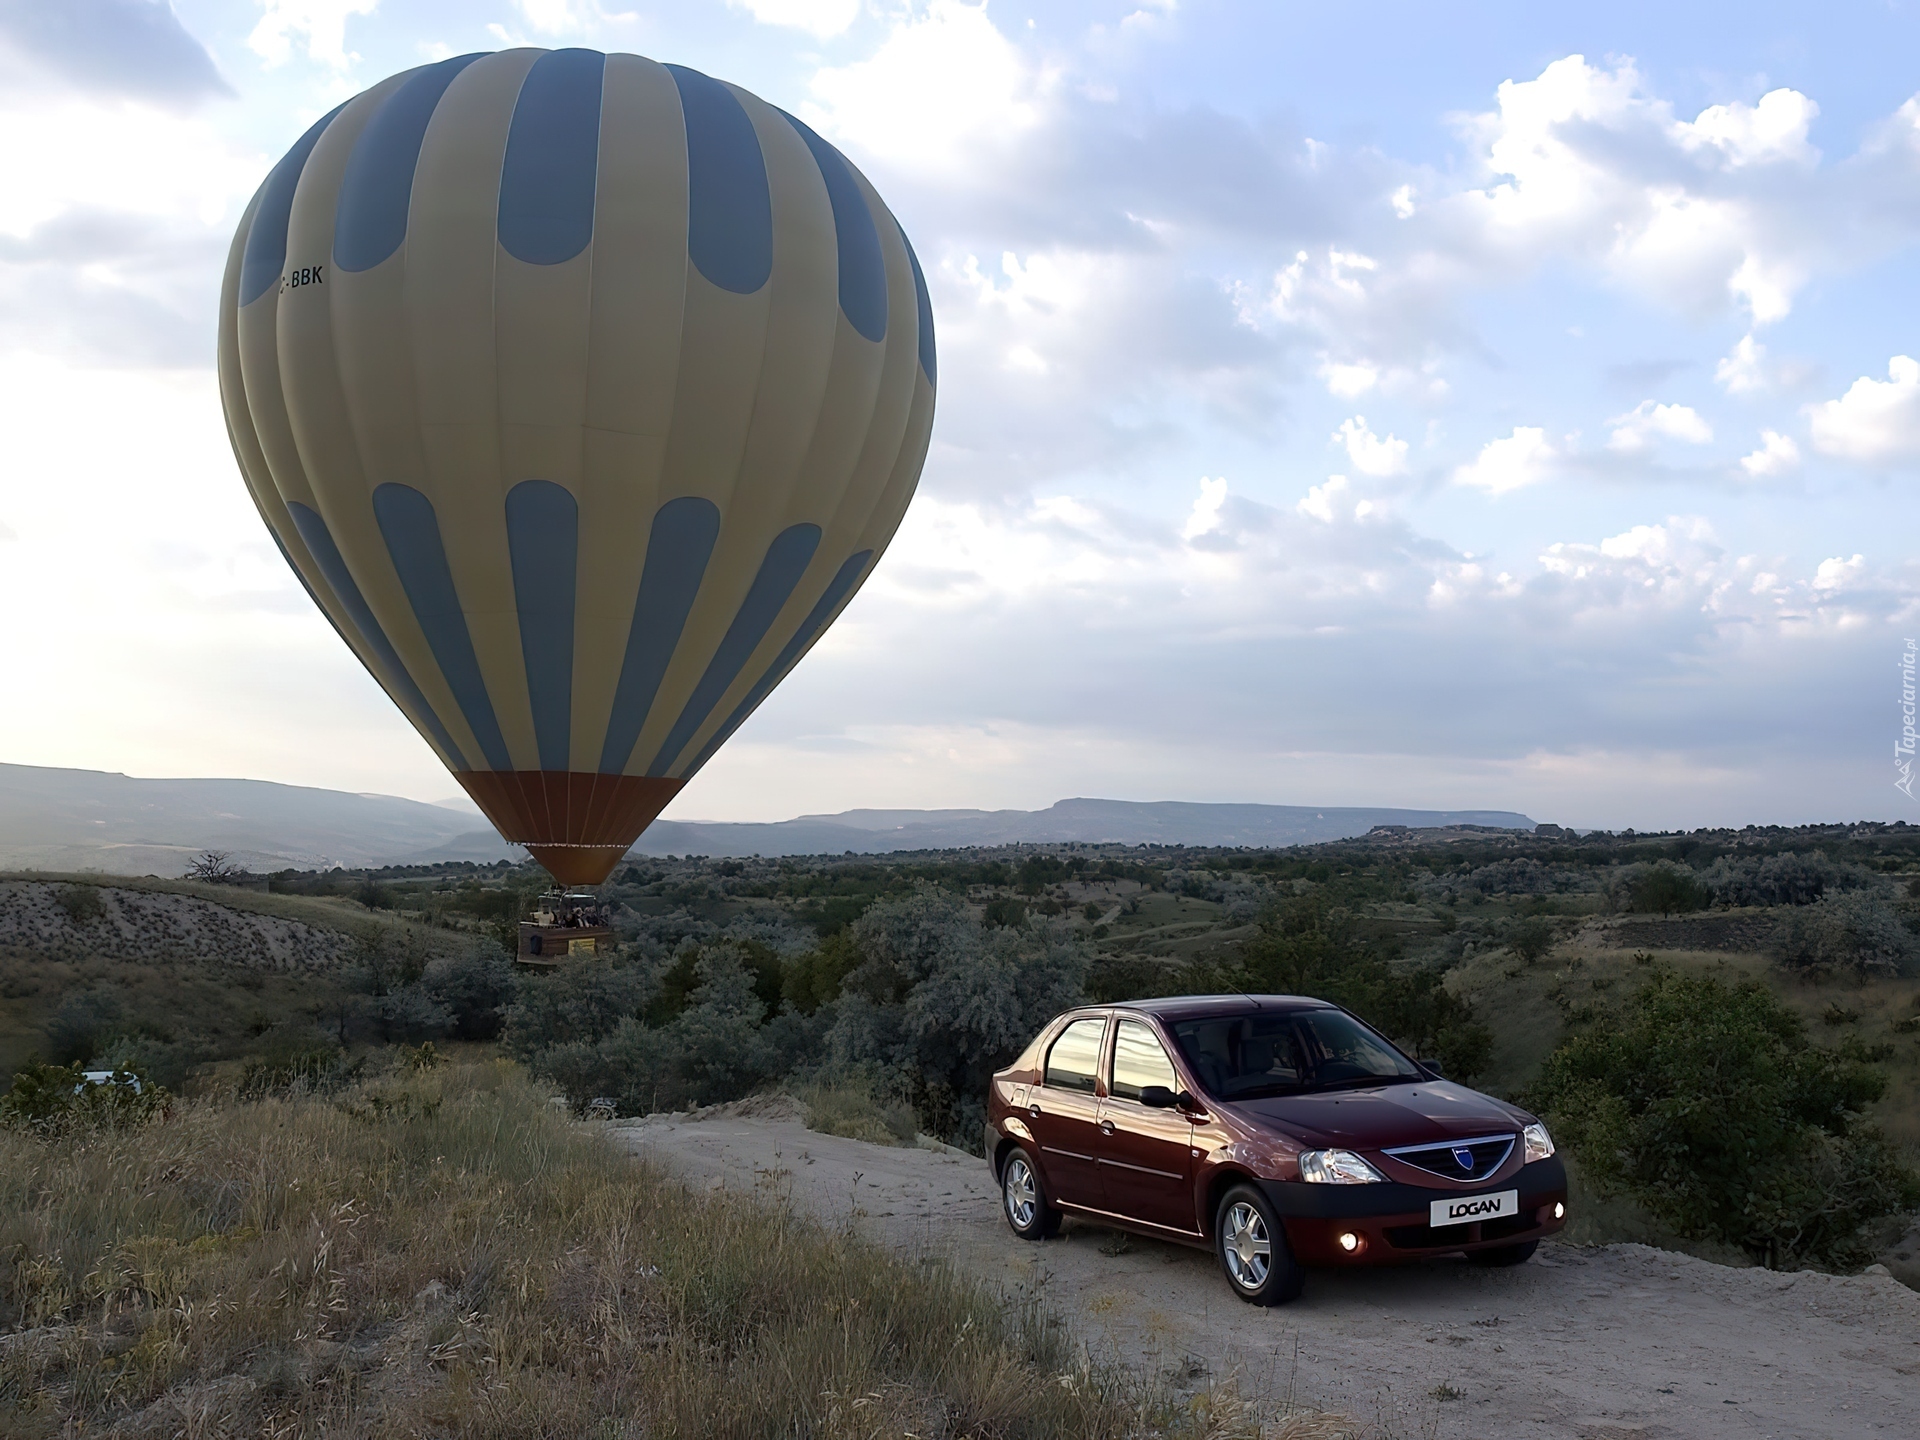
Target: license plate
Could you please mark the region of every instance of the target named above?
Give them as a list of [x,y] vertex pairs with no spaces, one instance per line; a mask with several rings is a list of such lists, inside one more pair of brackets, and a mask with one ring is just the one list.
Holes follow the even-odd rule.
[[1430,1227],[1436,1228],[1514,1216],[1518,1210],[1518,1190],[1508,1190],[1491,1194],[1459,1197],[1433,1201],[1430,1206]]

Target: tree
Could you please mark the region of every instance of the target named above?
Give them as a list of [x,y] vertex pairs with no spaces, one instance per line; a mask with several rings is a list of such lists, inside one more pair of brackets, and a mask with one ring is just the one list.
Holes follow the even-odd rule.
[[230,853],[209,849],[201,852],[189,865],[185,878],[211,884],[230,884],[250,877],[250,872],[244,867],[233,862]]
[[1621,1013],[1568,1040],[1548,1059],[1532,1099],[1604,1192],[1631,1194],[1685,1237],[1732,1243],[1771,1268],[1806,1260],[1843,1267],[1866,1257],[1865,1229],[1878,1219],[1920,1203],[1920,1178],[1900,1163],[1888,1141],[1860,1116],[1885,1090],[1886,1078],[1857,1045],[1827,1051],[1809,1044],[1801,1020],[1758,982],[1730,985],[1711,975],[1689,975],[1661,966],[1642,984]]
[[1555,927],[1546,918],[1536,916],[1515,921],[1508,929],[1504,937],[1507,947],[1513,955],[1527,965],[1533,965],[1550,951],[1556,939]]

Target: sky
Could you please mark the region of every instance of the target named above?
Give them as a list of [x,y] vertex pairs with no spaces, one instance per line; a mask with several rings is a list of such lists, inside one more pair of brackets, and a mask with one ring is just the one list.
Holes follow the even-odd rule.
[[14,683],[0,714],[0,761],[174,776],[233,775],[438,800],[455,786],[300,591],[250,505],[226,441],[212,364],[218,276],[238,215],[268,169],[314,118],[389,74],[446,55],[525,44],[630,51],[717,74],[808,120],[868,173],[926,265],[940,344],[940,406],[920,491],[889,553],[831,633],[679,798],[669,818],[760,821],[861,806],[1043,807],[1064,796],[1521,810],[1540,820],[1613,829],[1920,817],[1901,781],[1902,657],[1920,628],[1914,497],[1920,435],[1920,19],[1910,4],[1284,4],[1266,0],[672,0],[0,0],[0,615]]

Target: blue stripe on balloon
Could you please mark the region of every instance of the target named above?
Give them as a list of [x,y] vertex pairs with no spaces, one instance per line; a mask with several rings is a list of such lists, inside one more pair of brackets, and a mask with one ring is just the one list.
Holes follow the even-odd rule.
[[599,772],[617,775],[625,770],[688,618],[719,533],[721,518],[718,508],[705,498],[688,496],[668,501],[654,517],[626,651],[603,746]]
[[699,272],[714,285],[737,294],[757,292],[770,278],[773,252],[771,203],[765,161],[752,122],[730,88],[696,70],[668,65],[680,95],[686,127],[689,174],[688,253]]
[[921,367],[931,385],[937,385],[937,367],[933,317],[928,289],[919,261],[903,229],[900,230],[901,239],[907,250],[915,285],[918,328],[918,354]]
[[[371,651],[388,674],[382,678],[388,689],[410,703],[446,756],[450,756],[457,772],[472,768],[403,665],[346,566],[321,516],[300,502],[289,502],[288,507],[296,528],[326,582],[359,633],[366,649]],[[287,555],[289,564],[306,587],[305,578]]]
[[522,85],[511,122],[502,173],[497,215],[499,243],[514,257],[531,264],[559,264],[579,254],[593,237],[605,54],[573,47],[546,53],[533,65]]
[[691,696],[647,772],[651,776],[663,776],[729,688],[790,597],[818,546],[822,532],[818,525],[798,523],[776,536],[739,610]]
[[783,114],[812,152],[828,193],[835,224],[838,261],[838,291],[840,307],[857,332],[870,341],[882,341],[887,328],[888,308],[885,262],[870,209],[843,156],[805,124],[783,110]]
[[303,167],[325,129],[344,107],[344,102],[313,125],[273,168],[262,187],[261,198],[244,250],[239,289],[240,305],[245,306],[274,288],[285,266],[291,207]]
[[774,688],[823,630],[838,607],[856,585],[874,551],[864,550],[850,557],[841,567],[794,637],[782,650],[759,681],[749,692],[684,773],[683,780],[697,773]]
[[335,214],[333,261],[344,272],[367,271],[396,252],[406,237],[413,180],[427,125],[445,90],[465,67],[482,56],[471,53],[417,69],[385,99],[357,138],[343,179]]
[[578,507],[574,496],[561,485],[542,480],[527,480],[511,488],[505,500],[506,523],[522,647],[541,770],[569,770],[577,565]]
[[514,769],[487,690],[447,560],[433,505],[423,493],[403,484],[385,483],[373,490],[372,504],[389,553],[416,618],[447,683],[492,770],[507,771]]

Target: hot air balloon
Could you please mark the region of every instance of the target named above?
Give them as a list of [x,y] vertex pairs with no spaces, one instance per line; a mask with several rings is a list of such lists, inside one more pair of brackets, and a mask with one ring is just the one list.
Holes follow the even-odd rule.
[[741,89],[685,67],[580,49],[521,49],[449,59],[387,78],[314,123],[264,180],[233,239],[221,299],[218,377],[233,449],[262,518],[315,603],[506,840],[526,846],[563,887],[601,882],[635,839],[804,655],[868,576],[906,511],[926,454],[934,407],[936,363],[928,288],[905,234],[865,177],[807,125]]

